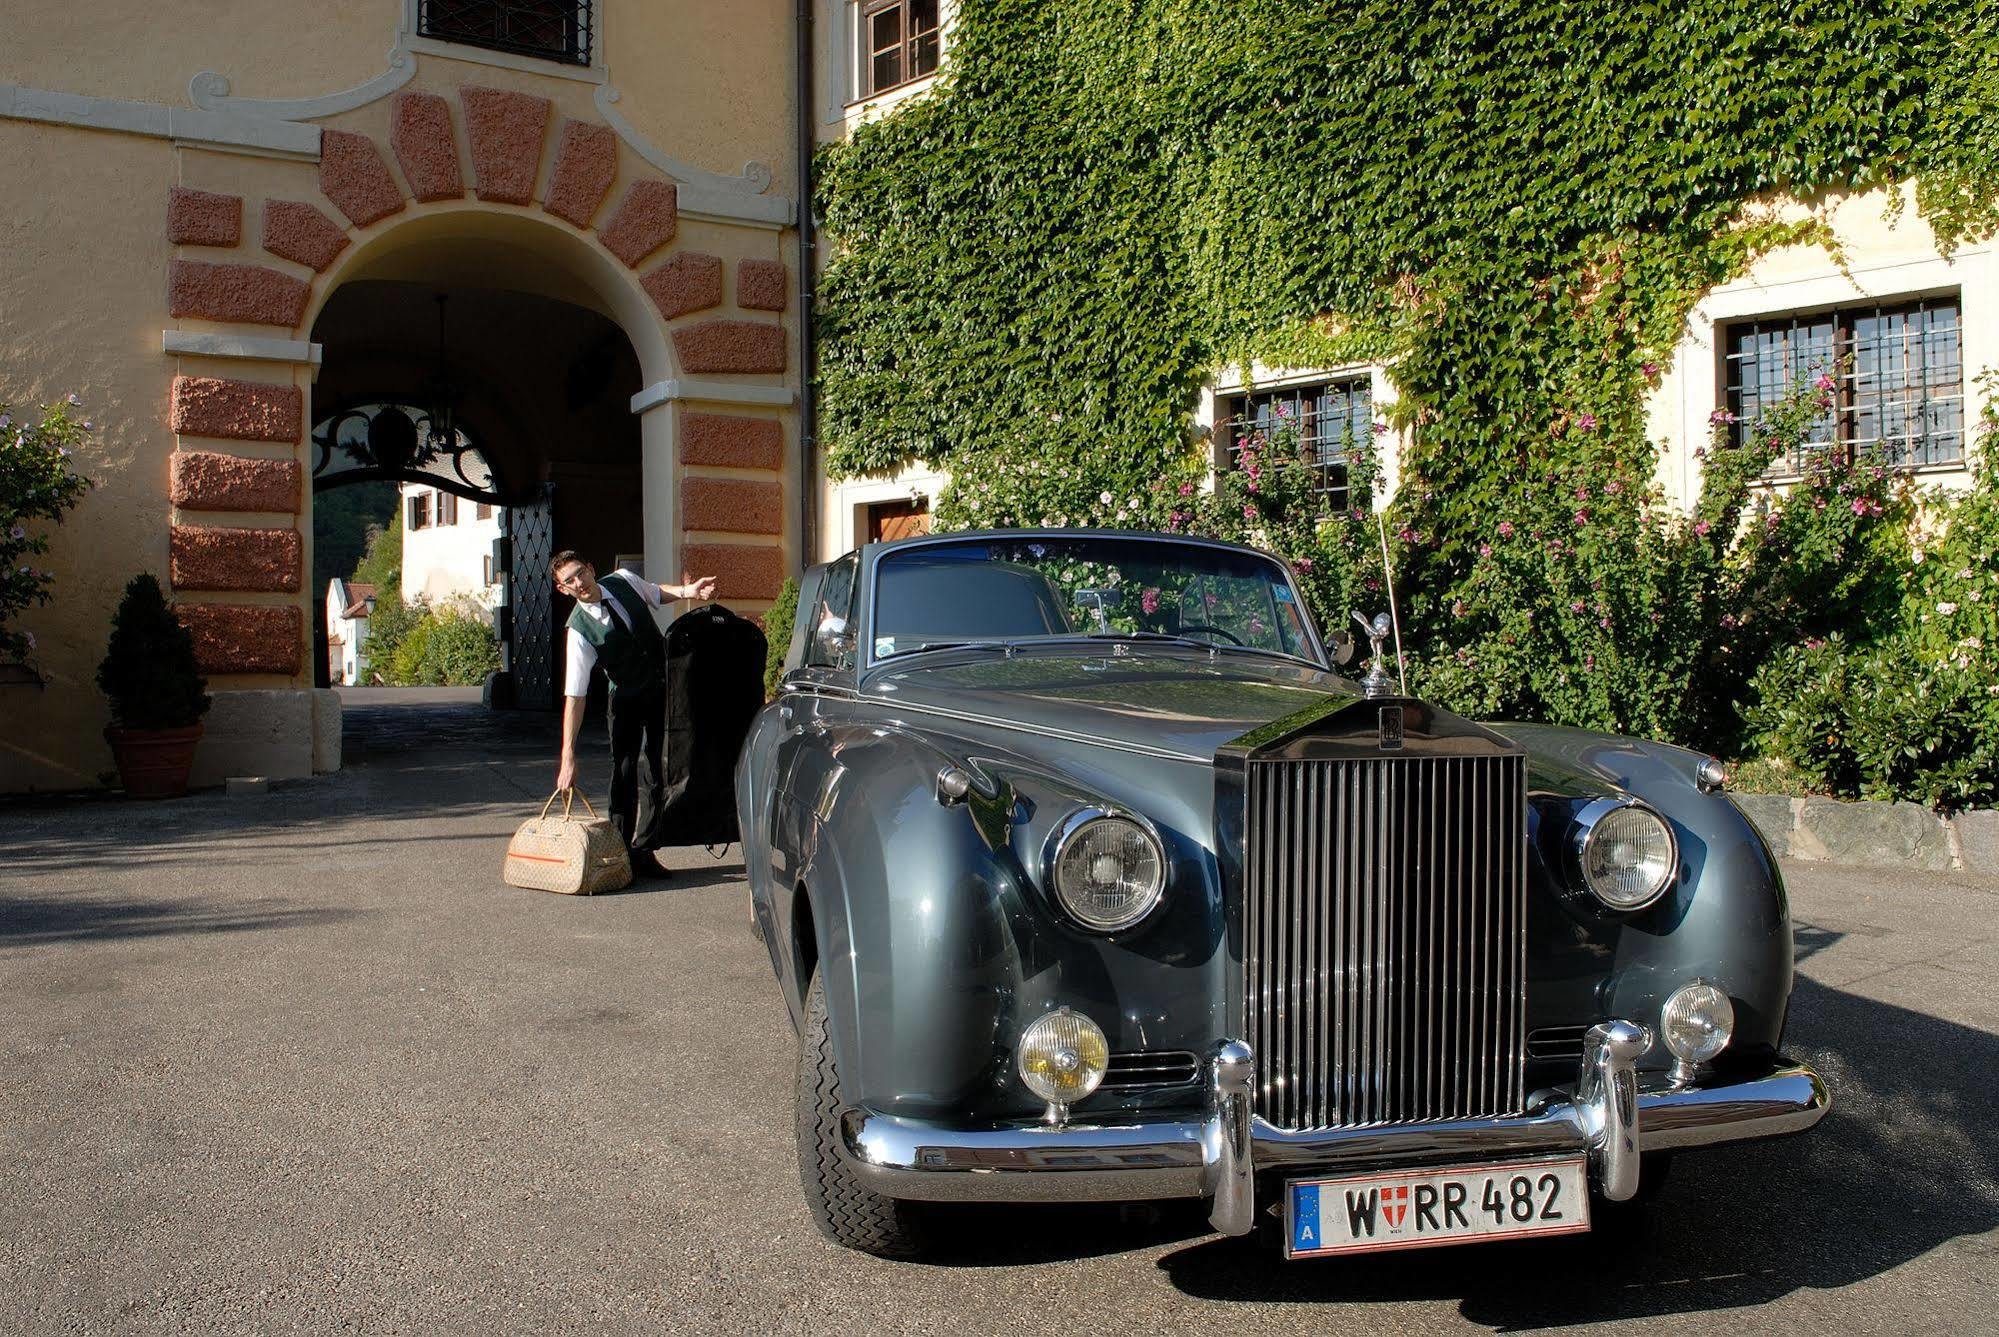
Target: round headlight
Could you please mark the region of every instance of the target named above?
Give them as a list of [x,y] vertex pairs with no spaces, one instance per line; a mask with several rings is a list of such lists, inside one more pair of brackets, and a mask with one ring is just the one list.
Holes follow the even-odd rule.
[[1072,819],[1060,835],[1052,861],[1052,884],[1062,908],[1082,926],[1100,932],[1115,932],[1137,923],[1158,904],[1164,887],[1165,859],[1158,841],[1143,825],[1124,817],[1087,813]]
[[1021,1036],[1015,1065],[1024,1083],[1039,1098],[1051,1104],[1066,1106],[1088,1097],[1098,1086],[1106,1071],[1109,1054],[1107,1040],[1101,1029],[1088,1017],[1064,1007],[1036,1019]]
[[1610,909],[1626,912],[1641,909],[1658,899],[1670,884],[1677,861],[1676,843],[1670,828],[1659,815],[1643,805],[1604,800],[1586,806],[1579,820],[1577,854],[1581,875],[1588,888]]
[[1664,1042],[1671,1053],[1683,1062],[1696,1065],[1708,1062],[1720,1054],[1733,1037],[1734,1012],[1727,994],[1712,984],[1698,981],[1681,988],[1669,998],[1662,1012],[1660,1028]]

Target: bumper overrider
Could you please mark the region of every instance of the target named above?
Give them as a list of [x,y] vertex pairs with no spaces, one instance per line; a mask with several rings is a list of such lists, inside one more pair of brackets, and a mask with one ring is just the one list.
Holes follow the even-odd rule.
[[1592,1183],[1607,1200],[1628,1200],[1639,1191],[1640,1154],[1791,1134],[1812,1128],[1830,1109],[1830,1096],[1819,1074],[1803,1064],[1780,1060],[1760,1075],[1702,1082],[1641,1084],[1635,1065],[1652,1041],[1645,1027],[1614,1020],[1590,1029],[1575,1088],[1539,1092],[1519,1116],[1300,1131],[1275,1128],[1251,1112],[1252,1056],[1247,1045],[1231,1040],[1217,1046],[1207,1067],[1207,1110],[1202,1118],[1098,1125],[1083,1121],[960,1127],[849,1109],[843,1117],[843,1152],[870,1190],[894,1198],[935,1201],[1115,1201],[1199,1197],[1212,1199],[1211,1223],[1224,1234],[1246,1235],[1254,1225],[1257,1174],[1327,1175],[1585,1154]]

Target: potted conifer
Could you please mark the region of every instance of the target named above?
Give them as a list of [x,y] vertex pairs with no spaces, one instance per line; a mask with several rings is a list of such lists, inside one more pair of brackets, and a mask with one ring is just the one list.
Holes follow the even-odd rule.
[[174,616],[154,575],[143,573],[129,581],[114,619],[107,653],[98,670],[98,684],[110,700],[113,722],[105,731],[127,796],[138,798],[168,798],[185,794],[195,748],[203,731],[201,718],[211,704],[197,666],[191,636]]

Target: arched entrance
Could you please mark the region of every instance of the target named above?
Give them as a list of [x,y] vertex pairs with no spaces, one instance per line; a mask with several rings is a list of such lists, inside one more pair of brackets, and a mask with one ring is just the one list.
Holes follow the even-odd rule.
[[[498,700],[534,710],[557,704],[561,646],[546,562],[554,550],[573,546],[604,568],[649,557],[642,419],[632,412],[632,399],[647,383],[639,350],[589,272],[595,258],[550,226],[468,211],[425,216],[378,239],[344,266],[310,326],[324,360],[311,394],[314,495],[360,480],[404,480],[406,565],[413,524],[443,528],[500,506],[501,523],[488,560],[494,587],[478,604],[491,607],[507,673]],[[458,597],[449,582],[432,579],[422,592],[431,599]],[[317,632],[319,673],[327,673],[324,627]],[[639,326],[656,337],[656,318]]]

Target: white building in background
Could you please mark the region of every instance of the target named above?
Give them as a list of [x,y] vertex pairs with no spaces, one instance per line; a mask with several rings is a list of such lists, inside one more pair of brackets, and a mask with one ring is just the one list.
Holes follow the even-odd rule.
[[375,590],[372,585],[335,579],[329,581],[325,602],[324,614],[328,637],[330,682],[338,686],[362,685],[368,681],[369,661],[366,647],[369,630],[369,620],[375,605]]
[[500,508],[487,503],[469,501],[427,485],[405,482],[400,488],[403,526],[401,586],[405,602],[423,601],[434,606],[467,600],[489,611],[503,600],[500,575],[495,568],[495,545],[501,534]]

